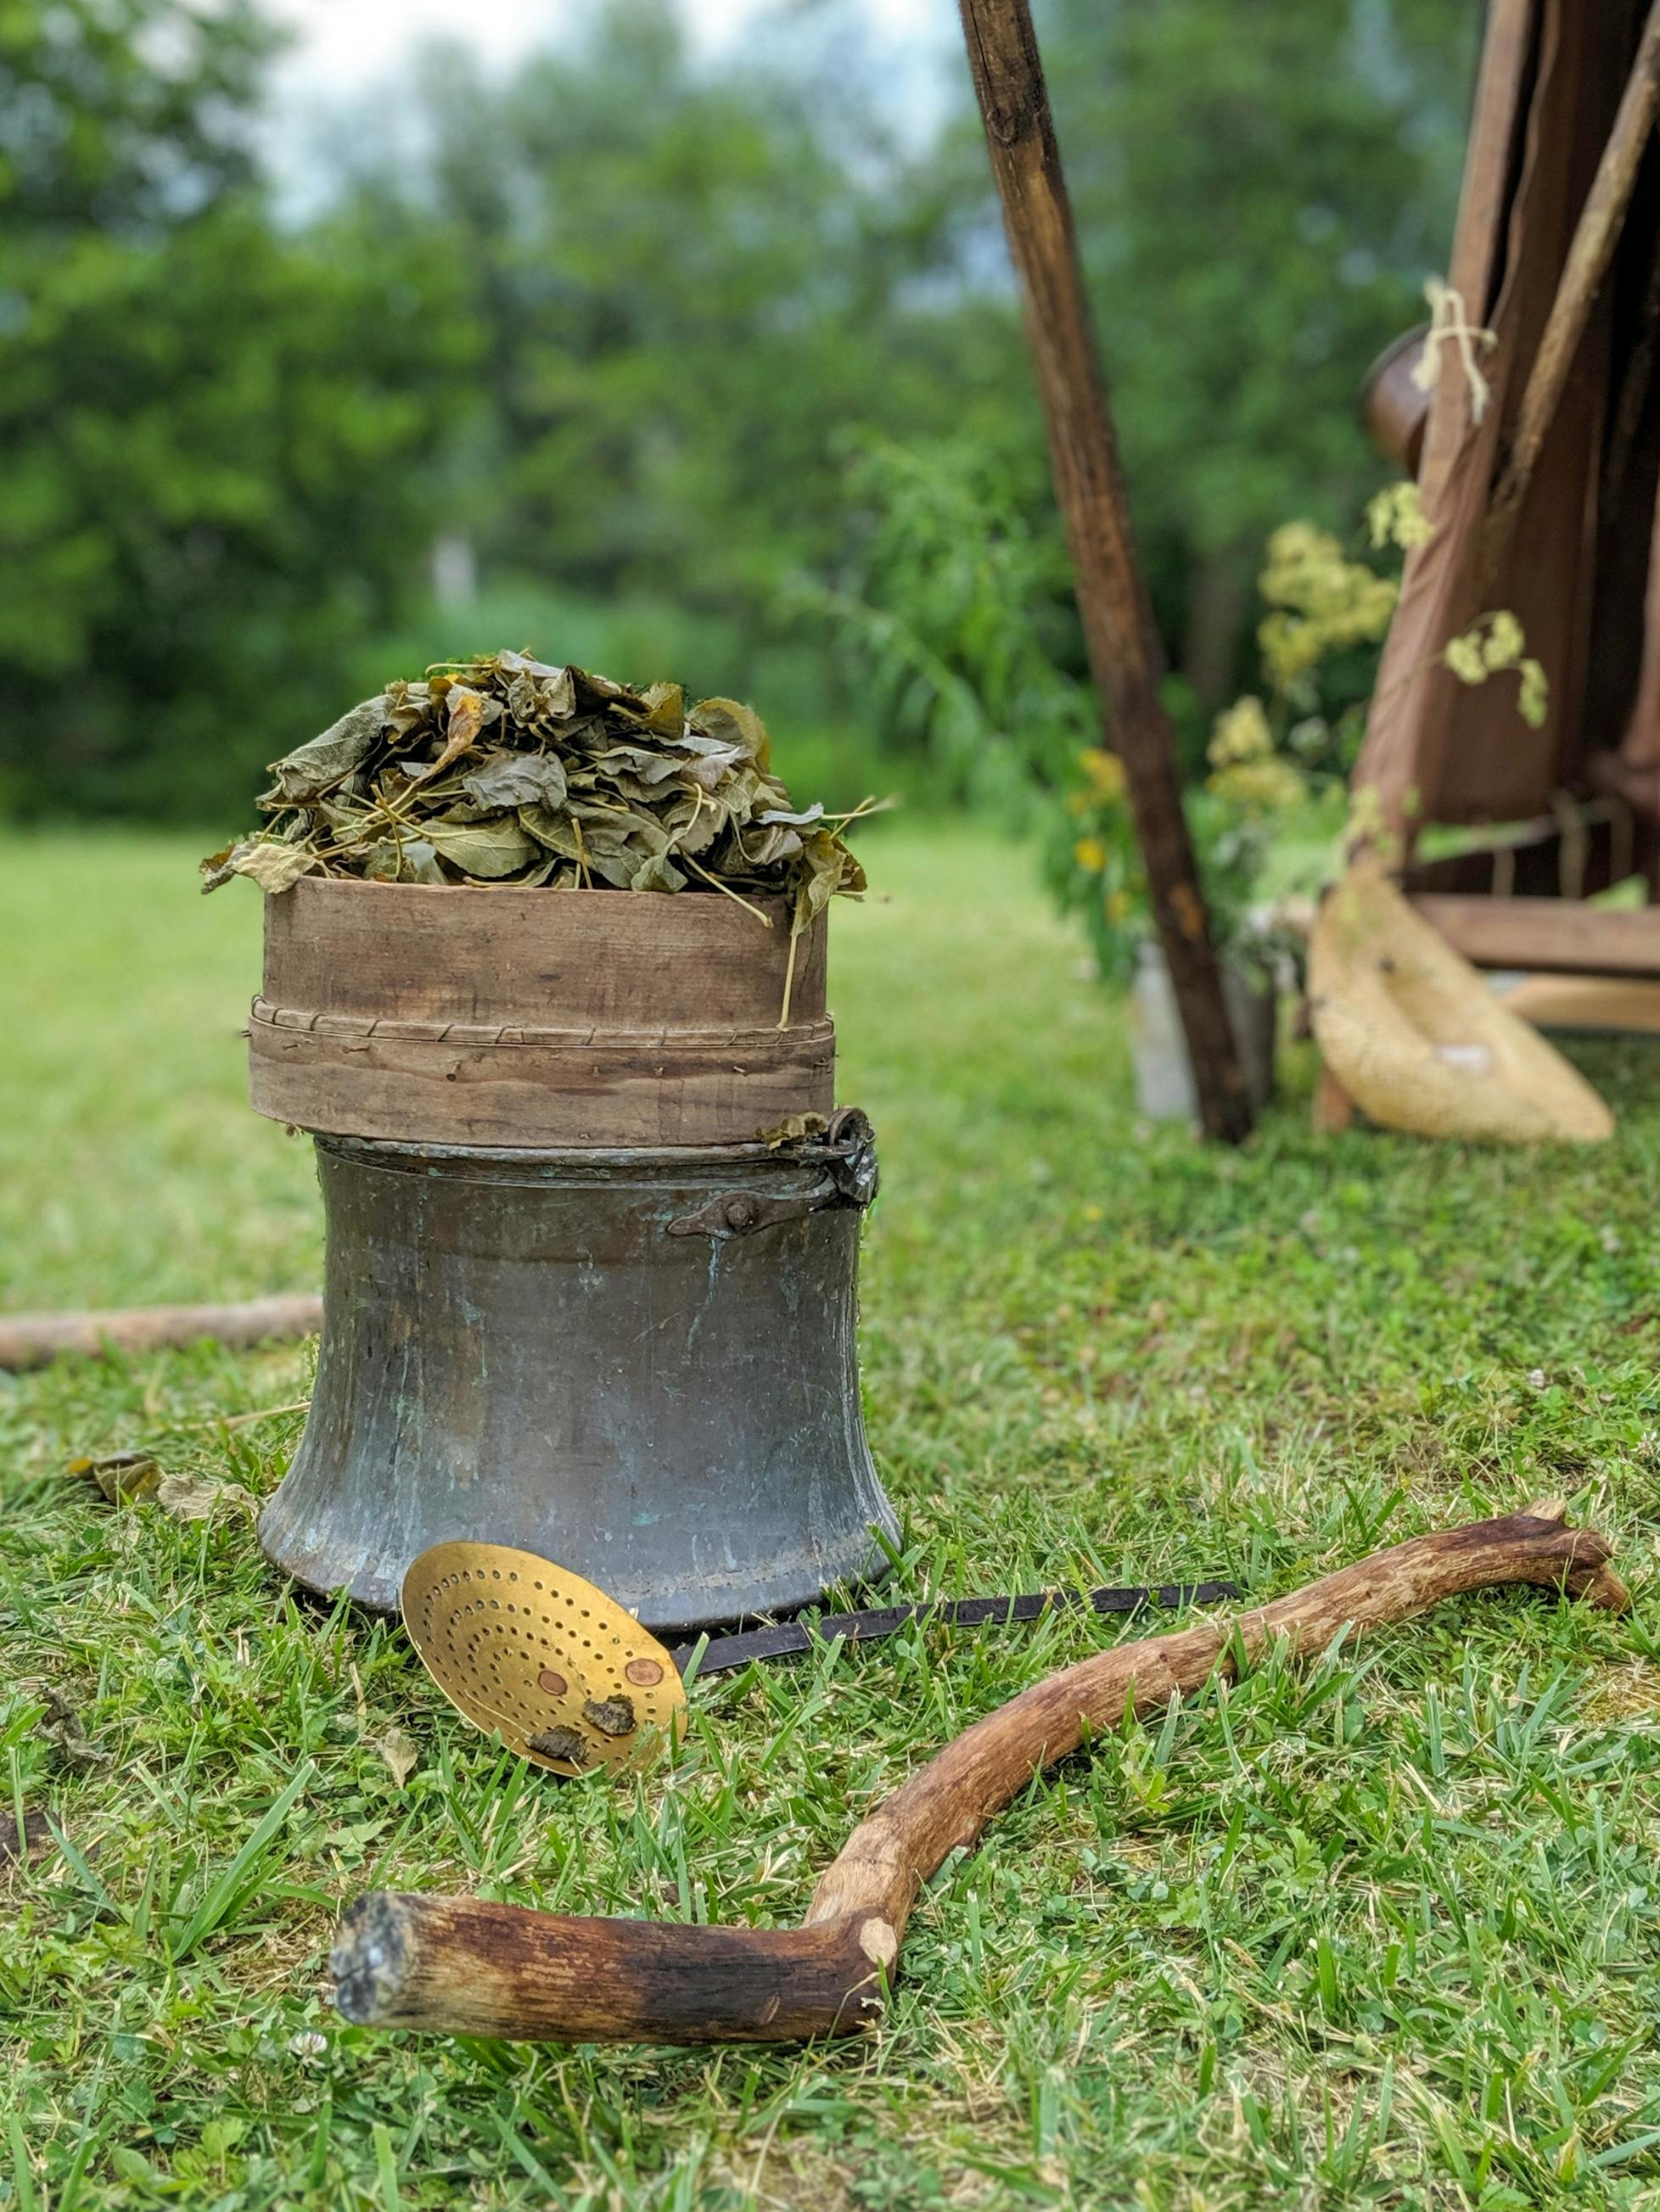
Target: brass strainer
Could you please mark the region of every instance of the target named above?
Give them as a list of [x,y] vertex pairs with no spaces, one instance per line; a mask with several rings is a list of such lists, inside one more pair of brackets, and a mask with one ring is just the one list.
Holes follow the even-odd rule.
[[405,1573],[399,1598],[404,1626],[421,1658],[448,1699],[468,1719],[538,1765],[565,1776],[628,1763],[661,1734],[672,1736],[687,1698],[671,1654],[616,1601],[586,1579],[529,1552],[459,1540],[441,1544],[419,1555]]

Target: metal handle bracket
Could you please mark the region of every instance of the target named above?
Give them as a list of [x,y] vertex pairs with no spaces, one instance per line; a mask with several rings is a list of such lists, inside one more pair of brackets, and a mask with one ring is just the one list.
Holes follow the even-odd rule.
[[677,1237],[705,1236],[722,1238],[749,1234],[830,1207],[852,1206],[863,1210],[875,1199],[879,1180],[873,1131],[868,1117],[858,1108],[843,1108],[832,1116],[823,1135],[799,1146],[800,1157],[824,1166],[824,1177],[807,1192],[787,1197],[739,1191],[720,1194],[693,1212],[668,1223],[667,1234]]

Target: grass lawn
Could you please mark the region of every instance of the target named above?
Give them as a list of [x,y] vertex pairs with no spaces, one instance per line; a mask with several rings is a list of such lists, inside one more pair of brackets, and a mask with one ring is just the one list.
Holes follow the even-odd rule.
[[[872,1440],[909,1532],[903,1588],[956,1591],[1229,1572],[1267,1595],[1410,1533],[1560,1492],[1613,1534],[1638,1606],[1625,1623],[1517,1594],[1468,1599],[1312,1668],[1274,1665],[1039,1781],[918,1908],[888,2022],[869,2043],[784,2051],[520,2049],[344,2030],[328,2004],[324,1960],[337,1908],[364,1887],[465,1888],[573,1910],[792,1923],[852,1822],[952,1734],[1113,1626],[927,1634],[705,1685],[697,1730],[671,1772],[560,1786],[508,1759],[449,1713],[393,1628],[298,1603],[263,1569],[244,1513],[179,1525],[150,1504],[113,1510],[64,1468],[70,1455],[144,1444],[170,1468],[270,1490],[298,1437],[308,1352],[195,1351],[0,1380],[0,1813],[49,1812],[64,1839],[0,1878],[0,2204],[33,2212],[125,2207],[871,2206],[1653,2203],[1660,2201],[1654,1515],[1660,1502],[1660,1120],[1654,1047],[1594,1046],[1582,1058],[1621,1119],[1608,1148],[1529,1155],[1307,1132],[1305,1065],[1256,1139],[1235,1155],[1135,1124],[1121,1022],[1006,848],[885,825],[868,848],[884,900],[837,914],[832,977],[847,1097],[875,1115],[886,1185],[866,1243],[863,1346]],[[0,1306],[119,1304],[311,1285],[319,1264],[307,1151],[245,1109],[238,1029],[257,969],[255,897],[196,898],[189,842],[75,838],[0,845]],[[395,1724],[420,1754],[401,1788],[376,1743]]]

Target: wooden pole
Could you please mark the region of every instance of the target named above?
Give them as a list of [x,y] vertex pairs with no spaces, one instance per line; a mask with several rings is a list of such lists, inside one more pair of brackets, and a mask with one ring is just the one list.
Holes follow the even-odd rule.
[[320,1328],[321,1300],[316,1295],[295,1294],[236,1304],[167,1306],[67,1313],[26,1314],[0,1317],[0,1370],[15,1370],[44,1364],[63,1354],[97,1357],[112,1349],[119,1352],[143,1352],[159,1348],[185,1346],[204,1338],[241,1348],[271,1339],[306,1336]]
[[1520,402],[1509,455],[1490,506],[1481,539],[1482,574],[1490,580],[1507,547],[1596,298],[1612,261],[1660,104],[1660,0],[1652,0],[1632,71],[1600,162],[1580,215],[1550,313]]
[[1012,256],[1021,281],[1058,498],[1066,521],[1091,672],[1110,711],[1110,742],[1121,760],[1156,920],[1189,1048],[1205,1133],[1235,1142],[1248,1134],[1252,1114],[1225,1000],[1176,772],[1173,727],[1158,696],[1162,658],[1147,592],[1139,568],[1116,439],[1086,313],[1065,183],[1027,0],[959,0],[965,39]]
[[1553,1588],[1613,1611],[1629,1602],[1606,1540],[1592,1529],[1569,1529],[1562,1501],[1549,1498],[1516,1514],[1415,1537],[1236,1618],[1113,1647],[1049,1676],[970,1727],[864,1819],[819,1881],[802,1927],[785,1929],[557,1916],[477,1898],[370,1892],[348,1909],[331,1955],[337,2008],[350,2022],[517,2039],[644,2041],[664,2044],[789,2040],[856,2033],[879,2024],[907,1921],[924,1886],[953,1849],[974,1847],[988,1820],[1045,1769],[1121,1723],[1127,1713],[1155,1716],[1282,1640],[1292,1654],[1322,1654],[1341,1632],[1358,1638],[1463,1592],[1515,1583]]

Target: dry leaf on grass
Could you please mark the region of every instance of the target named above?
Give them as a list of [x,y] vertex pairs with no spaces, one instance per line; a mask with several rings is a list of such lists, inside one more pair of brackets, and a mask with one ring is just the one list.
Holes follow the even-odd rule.
[[401,1790],[418,1763],[418,1747],[408,1733],[394,1724],[372,1743],[372,1748],[377,1751],[392,1773],[396,1786]]
[[107,1763],[112,1754],[87,1735],[76,1712],[62,1693],[49,1684],[40,1686],[37,1693],[47,1710],[38,1725],[38,1734],[52,1747],[63,1764],[84,1771]]
[[100,1456],[79,1456],[69,1462],[68,1473],[93,1480],[106,1501],[112,1504],[132,1503],[155,1494],[163,1477],[155,1455],[135,1449]]
[[185,1522],[212,1521],[225,1509],[239,1510],[251,1515],[258,1510],[258,1502],[250,1492],[239,1484],[171,1474],[161,1478],[155,1492],[155,1503],[173,1519]]

